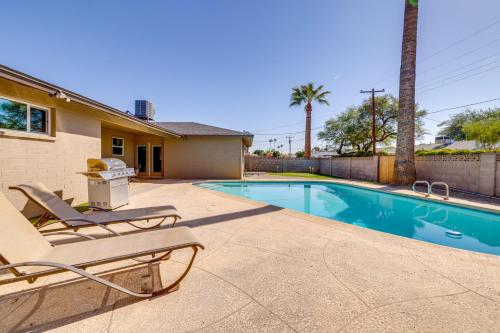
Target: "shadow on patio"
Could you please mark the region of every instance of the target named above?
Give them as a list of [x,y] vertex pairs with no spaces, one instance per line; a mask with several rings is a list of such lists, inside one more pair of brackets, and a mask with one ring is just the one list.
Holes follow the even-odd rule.
[[235,220],[248,217],[265,214],[282,210],[283,208],[275,206],[269,205],[265,205],[267,206],[255,208],[247,210],[228,213],[211,216],[200,218],[188,220],[181,220],[177,223],[181,222],[183,226],[186,226],[194,228],[215,223],[219,223],[231,220]]
[[[144,300],[130,296],[89,280],[84,280],[77,278],[4,295],[0,299],[0,332],[40,332],[70,324],[94,316],[96,321],[103,321],[98,326],[107,327],[111,318],[110,311]],[[161,282],[159,264],[145,266],[133,265],[119,271],[115,270],[104,272],[100,277],[136,291],[140,291],[141,276],[148,274],[152,275],[155,288],[160,288]]]

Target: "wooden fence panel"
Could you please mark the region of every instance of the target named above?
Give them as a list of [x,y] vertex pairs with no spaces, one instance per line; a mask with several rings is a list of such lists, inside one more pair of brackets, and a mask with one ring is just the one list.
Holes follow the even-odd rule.
[[391,184],[395,183],[394,176],[393,177],[394,172],[394,168],[395,156],[380,156],[379,159],[379,182],[382,183],[387,184]]

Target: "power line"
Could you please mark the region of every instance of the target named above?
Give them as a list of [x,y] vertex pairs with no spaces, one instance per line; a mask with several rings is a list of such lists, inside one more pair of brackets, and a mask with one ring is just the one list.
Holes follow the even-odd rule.
[[[432,114],[444,112],[478,105],[488,103],[495,101],[500,101],[500,97],[487,100],[472,103],[458,106],[441,109],[434,111],[428,112],[427,115],[423,117],[424,118],[425,118],[430,114]],[[271,133],[267,134],[254,134],[257,135],[268,135],[277,136],[285,134],[289,134],[287,133]],[[315,131],[323,128],[324,125],[321,125],[310,130]],[[262,141],[257,141],[253,143],[267,143],[270,141],[268,140],[264,140]],[[281,136],[283,137],[278,137],[275,139],[284,139],[288,138],[285,136]],[[294,132],[300,134],[305,133],[305,131],[301,131],[299,132]],[[301,141],[300,139],[296,139],[295,141]]]
[[476,64],[479,63],[483,62],[483,61],[494,57],[500,55],[500,52],[497,52],[493,54],[476,61],[466,64],[468,65],[461,66],[452,70],[441,74],[436,76],[432,79],[426,81],[420,82],[418,83],[421,84],[426,84],[429,82],[431,82],[438,78],[454,73],[464,68],[466,68]]
[[[430,87],[440,82],[445,82],[451,79],[456,78],[468,73],[483,69],[487,66],[498,63],[500,62],[500,58],[499,60],[494,61],[468,70],[451,76],[436,80],[427,81],[427,83],[423,84],[418,84],[417,89],[425,88],[426,87]],[[493,67],[483,71],[487,71],[492,70],[497,68],[498,67]]]
[[464,108],[472,106],[478,105],[500,100],[500,96],[499,98],[490,99],[490,100],[481,101],[464,105],[453,107],[442,109],[426,113],[428,114],[426,115],[433,114],[448,111]]
[[437,55],[450,49],[466,40],[467,40],[480,33],[491,28],[492,27],[500,23],[500,19],[492,23],[471,33],[471,34],[467,35],[459,40],[456,41],[430,55],[425,57],[419,60],[421,61],[418,62],[422,62],[427,60]]
[[[467,40],[480,33],[500,23],[500,19],[484,27],[477,30],[433,53],[425,57],[418,60],[417,63],[423,62],[445,51],[450,49],[466,40]],[[418,73],[419,74],[423,74],[449,64],[451,62],[457,60],[500,41],[500,38],[499,38],[471,50],[463,53],[439,65]],[[469,78],[500,67],[498,66],[463,78],[419,92],[419,93],[423,93],[446,86],[453,83]],[[288,135],[305,133],[305,131],[295,131],[297,132],[277,133],[256,133],[253,135]],[[500,99],[492,99],[494,100],[485,101],[448,109],[439,110],[431,113],[442,112],[459,108],[481,104],[497,100]],[[480,60],[454,70],[451,73],[458,70],[473,65],[500,53],[495,53],[494,55],[483,58]],[[302,122],[287,124],[268,129],[267,130],[287,127],[302,124]],[[314,119],[321,119],[331,117],[331,115],[325,115]],[[395,75],[391,75],[377,82],[382,82]],[[316,130],[324,126],[319,126],[311,130]],[[449,74],[451,72],[448,72],[443,75]],[[459,74],[462,75],[466,73],[466,72]]]
[[[286,135],[299,134],[307,132],[305,130],[303,131],[292,132],[284,133],[254,133],[254,135],[272,135],[270,136],[279,135]],[[311,129],[311,131],[313,130],[317,130],[323,128],[323,124],[322,126],[314,127],[316,128]]]
[[500,65],[471,75],[449,82],[445,84],[439,85],[435,87],[423,90],[424,91],[419,91],[419,94],[425,93],[433,90],[447,86],[452,84],[469,78],[474,77],[487,72],[495,69],[500,68]]
[[[470,54],[474,53],[478,51],[494,44],[500,42],[500,38],[498,38],[471,50],[467,51],[440,64],[436,66],[434,66],[426,70],[415,73],[415,75],[420,75],[434,70],[447,65],[452,62],[462,58]],[[373,85],[378,85],[382,83],[387,81],[387,80],[396,76],[398,76],[399,72],[396,72],[392,74],[388,76],[387,76],[379,81],[378,81]],[[420,64],[422,61],[422,59],[417,59],[417,64]],[[441,50],[436,51],[435,54],[441,53],[442,48]]]

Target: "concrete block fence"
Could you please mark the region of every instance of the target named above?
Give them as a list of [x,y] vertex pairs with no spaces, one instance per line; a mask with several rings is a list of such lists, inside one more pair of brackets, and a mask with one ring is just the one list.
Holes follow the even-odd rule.
[[[453,155],[415,156],[417,179],[431,182],[444,181],[452,188],[492,196],[500,196],[500,153],[486,153],[485,154]],[[392,170],[386,170],[393,165],[394,156],[354,157],[338,157],[326,159],[289,159],[271,158],[249,155],[245,156],[245,170],[252,172],[312,172],[342,178],[392,183]]]
[[416,165],[417,179],[426,180],[431,182],[436,181],[443,181],[453,188],[482,194],[492,196],[500,196],[500,154],[490,153],[485,154],[453,155],[416,156]]
[[252,172],[310,172],[319,173],[320,165],[320,159],[299,159],[301,158],[287,159],[266,157],[262,157],[254,155],[245,155],[245,171]]

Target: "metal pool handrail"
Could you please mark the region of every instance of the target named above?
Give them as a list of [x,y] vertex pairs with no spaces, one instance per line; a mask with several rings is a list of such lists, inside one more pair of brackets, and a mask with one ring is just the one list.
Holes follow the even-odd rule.
[[446,191],[446,195],[442,198],[445,200],[449,200],[449,187],[447,183],[443,182],[433,182],[430,186],[430,193],[433,194],[432,189],[433,186],[436,185],[441,185],[445,186]]
[[427,186],[427,193],[424,195],[427,197],[429,197],[432,192],[431,191],[431,186],[429,182],[427,181],[415,181],[413,184],[412,189],[414,192],[419,193],[415,188],[416,184],[426,184]]

